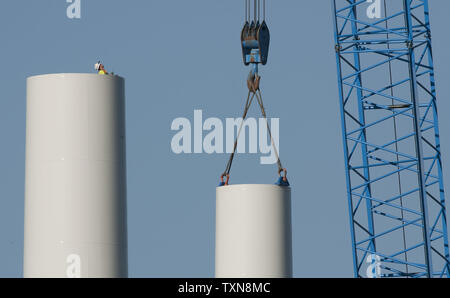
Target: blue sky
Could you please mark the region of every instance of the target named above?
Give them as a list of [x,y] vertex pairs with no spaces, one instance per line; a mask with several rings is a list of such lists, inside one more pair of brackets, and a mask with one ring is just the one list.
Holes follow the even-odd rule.
[[[2,44],[0,52],[0,221],[0,277],[22,276],[25,133],[25,81],[28,76],[46,73],[73,72],[92,72],[94,63],[100,58],[108,69],[126,78],[128,193],[129,269],[130,277],[212,277],[214,270],[214,231],[215,191],[219,175],[225,167],[228,156],[203,154],[175,155],[171,150],[171,122],[178,117],[193,119],[194,110],[201,109],[204,117],[240,117],[247,89],[245,82],[248,70],[242,63],[239,35],[243,22],[243,6],[240,1],[210,0],[154,0],[148,1],[82,0],[82,16],[80,20],[69,20],[66,15],[67,4],[62,0],[2,0],[0,6],[0,36]],[[268,21],[272,36],[269,64],[261,69],[263,93],[269,116],[280,118],[281,158],[288,169],[293,191],[293,223],[294,275],[298,277],[352,277],[352,268],[336,75],[330,1],[268,0]],[[450,110],[450,63],[448,33],[449,1],[430,0],[440,117],[445,183],[450,186],[450,120],[446,112]],[[274,183],[276,176],[276,165],[260,165],[258,155],[239,155],[233,167],[233,183]],[[249,116],[259,115],[255,105]]]

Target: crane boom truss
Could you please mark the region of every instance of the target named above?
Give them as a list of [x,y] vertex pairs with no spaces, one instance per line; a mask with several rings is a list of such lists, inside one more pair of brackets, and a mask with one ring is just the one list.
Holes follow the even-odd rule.
[[354,269],[354,277],[450,277],[447,225],[436,98],[435,79],[432,50],[428,0],[384,0],[384,8],[380,11],[383,1],[348,0],[331,0],[334,14],[335,44],[347,187]]

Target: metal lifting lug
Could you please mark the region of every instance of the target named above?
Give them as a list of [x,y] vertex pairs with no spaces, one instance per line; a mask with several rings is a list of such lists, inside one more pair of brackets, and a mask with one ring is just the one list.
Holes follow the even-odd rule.
[[261,23],[253,21],[252,20],[251,24],[247,21],[244,25],[241,34],[241,40],[244,64],[247,65],[254,63],[266,65],[268,59],[270,40],[270,34],[269,29],[266,22],[264,21]]

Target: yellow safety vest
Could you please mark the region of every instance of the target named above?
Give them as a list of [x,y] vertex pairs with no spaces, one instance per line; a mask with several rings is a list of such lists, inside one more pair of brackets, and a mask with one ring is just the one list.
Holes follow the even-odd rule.
[[103,75],[107,74],[106,73],[104,70],[100,70],[98,74]]

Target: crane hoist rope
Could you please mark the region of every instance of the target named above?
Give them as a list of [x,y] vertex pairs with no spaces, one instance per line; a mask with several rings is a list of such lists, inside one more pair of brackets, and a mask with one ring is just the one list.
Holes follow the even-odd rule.
[[[253,8],[252,5],[252,0],[245,0],[245,21],[244,26],[241,32],[241,41],[244,65],[249,66],[251,64],[252,68],[247,79],[248,93],[241,122],[231,155],[224,172],[221,176],[221,186],[228,185],[229,183],[231,169],[241,132],[250,107],[255,98],[257,101],[267,126],[267,129],[277,161],[279,178],[276,184],[282,186],[290,186],[287,177],[287,170],[282,165],[272,134],[268,121],[262,97],[262,93],[260,89],[260,84],[261,78],[258,72],[259,68],[259,64],[266,65],[268,57],[270,40],[270,33],[267,24],[265,20],[266,16],[266,0],[253,0]],[[261,19],[261,9],[262,11],[263,19]],[[251,17],[253,9],[253,19]]]

